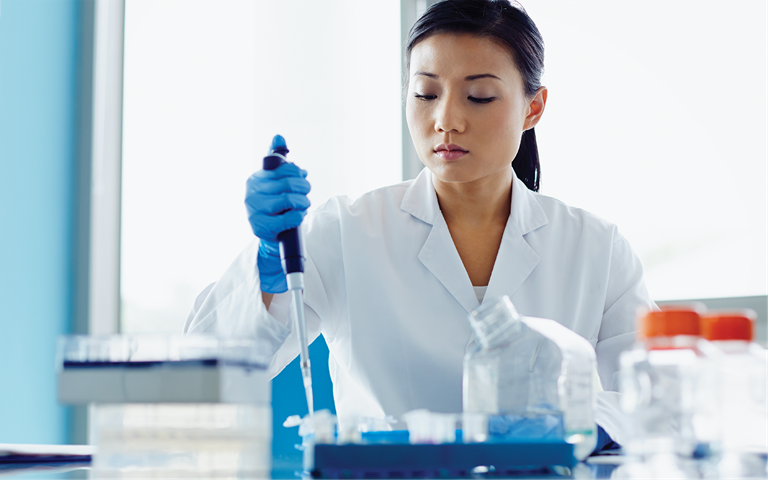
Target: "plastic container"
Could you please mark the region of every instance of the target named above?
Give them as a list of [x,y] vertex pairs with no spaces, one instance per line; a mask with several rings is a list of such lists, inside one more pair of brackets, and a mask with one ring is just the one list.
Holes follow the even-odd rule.
[[90,405],[90,424],[89,441],[97,446],[93,467],[98,478],[118,478],[267,477],[271,468],[272,415],[270,382],[267,370],[268,360],[263,357],[264,348],[253,339],[226,338],[204,335],[113,335],[109,336],[69,336],[60,338],[57,365],[60,402]]
[[468,351],[464,358],[463,409],[465,413],[483,413],[495,416],[495,422],[489,422],[489,437],[511,433],[517,437],[550,437],[555,432],[568,442],[575,444],[575,457],[582,460],[593,451],[596,441],[594,374],[596,363],[594,350],[588,341],[555,321],[520,316],[507,296],[495,302],[486,302],[470,314],[470,321],[475,338],[475,346]]
[[457,415],[431,412],[425,409],[421,409],[408,412],[403,415],[403,420],[406,422],[409,433],[409,441],[413,444],[437,444],[454,443],[456,440],[456,433]]
[[250,339],[226,339],[202,335],[133,335],[81,336],[62,336],[59,341],[57,369],[59,401],[66,404],[115,403],[224,403],[269,405],[271,401],[270,379],[267,369],[269,359],[264,358],[260,344]]
[[93,468],[101,476],[123,478],[144,478],[156,476],[161,478],[224,477],[239,475],[268,478],[271,466],[272,413],[270,405],[202,404],[97,404],[91,407],[92,435],[98,450],[93,460]]
[[57,349],[57,369],[86,364],[94,366],[105,365],[125,365],[141,363],[147,365],[162,362],[200,362],[214,360],[229,364],[252,367],[269,365],[270,359],[263,354],[269,347],[265,342],[249,338],[230,338],[199,334],[189,335],[171,334],[120,334],[95,336],[79,335],[68,335],[59,337]]
[[754,325],[757,314],[751,310],[711,311],[702,316],[701,323],[702,336],[720,353],[713,362],[716,375],[715,382],[721,403],[718,417],[721,421],[721,445],[723,457],[719,464],[722,476],[749,476],[754,473],[765,474],[765,466],[759,457],[768,453],[768,405],[766,401],[766,379],[768,375],[768,353],[766,349],[754,342]]
[[700,376],[703,368],[700,338],[700,313],[704,309],[698,305],[664,307],[659,311],[642,312],[638,319],[638,343],[620,355],[620,375],[621,405],[628,418],[628,439],[623,446],[629,455],[647,458],[657,455],[667,455],[671,453],[684,456],[692,456],[700,441],[694,427],[694,418],[697,413],[697,402],[702,401]]

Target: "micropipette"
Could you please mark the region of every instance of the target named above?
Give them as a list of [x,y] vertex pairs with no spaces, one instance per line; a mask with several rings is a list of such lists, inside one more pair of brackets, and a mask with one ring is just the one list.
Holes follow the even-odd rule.
[[[280,246],[281,259],[286,276],[287,286],[292,298],[292,308],[294,320],[294,328],[296,329],[300,348],[300,364],[307,401],[309,415],[313,416],[313,396],[311,375],[303,297],[304,283],[304,261],[301,235],[298,228],[293,228],[282,232],[277,235]],[[288,150],[284,139],[281,135],[277,135],[273,138],[269,153],[263,160],[263,170],[274,170],[284,163],[288,163],[286,157]]]

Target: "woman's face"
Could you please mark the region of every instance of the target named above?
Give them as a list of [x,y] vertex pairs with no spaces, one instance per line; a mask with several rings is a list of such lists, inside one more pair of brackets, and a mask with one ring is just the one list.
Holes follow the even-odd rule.
[[514,64],[510,51],[492,40],[467,34],[435,34],[421,41],[413,48],[411,54],[406,114],[410,132],[420,159],[433,173],[438,181],[453,183],[463,183],[502,176],[511,181],[510,164],[517,153],[523,131],[530,129],[538,122],[546,101],[546,90],[543,86],[532,99],[525,94],[522,76]]

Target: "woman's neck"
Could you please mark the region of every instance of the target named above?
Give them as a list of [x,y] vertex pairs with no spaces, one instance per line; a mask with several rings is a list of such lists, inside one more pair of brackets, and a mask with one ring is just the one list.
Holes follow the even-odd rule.
[[488,286],[501,243],[511,207],[512,169],[510,168],[507,175],[503,171],[468,183],[447,183],[435,178],[434,184],[440,208],[455,246],[472,284],[476,286]]
[[505,225],[510,214],[513,169],[509,169],[496,175],[490,175],[471,182],[443,182],[435,177],[433,182],[441,211],[448,225],[455,224],[480,228],[490,225]]

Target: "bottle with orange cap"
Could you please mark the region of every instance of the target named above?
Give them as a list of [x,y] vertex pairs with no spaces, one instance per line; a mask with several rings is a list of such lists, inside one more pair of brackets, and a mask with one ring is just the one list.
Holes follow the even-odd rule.
[[764,348],[755,342],[755,325],[756,313],[752,310],[732,310],[728,311],[710,311],[701,316],[701,334],[721,354],[714,357],[713,365],[716,372],[717,393],[720,397],[721,446],[723,453],[721,467],[731,470],[726,474],[742,476],[768,452],[768,406],[766,402],[766,394],[768,371],[768,354]]
[[682,306],[667,306],[657,310],[641,312],[638,316],[638,341],[635,346],[621,353],[619,382],[622,408],[626,414],[628,439],[624,445],[625,452],[632,457],[648,460],[657,455],[676,455],[682,457],[691,457],[699,444],[694,423],[699,399],[703,355],[700,349],[702,338],[700,333],[703,304],[693,304]]

